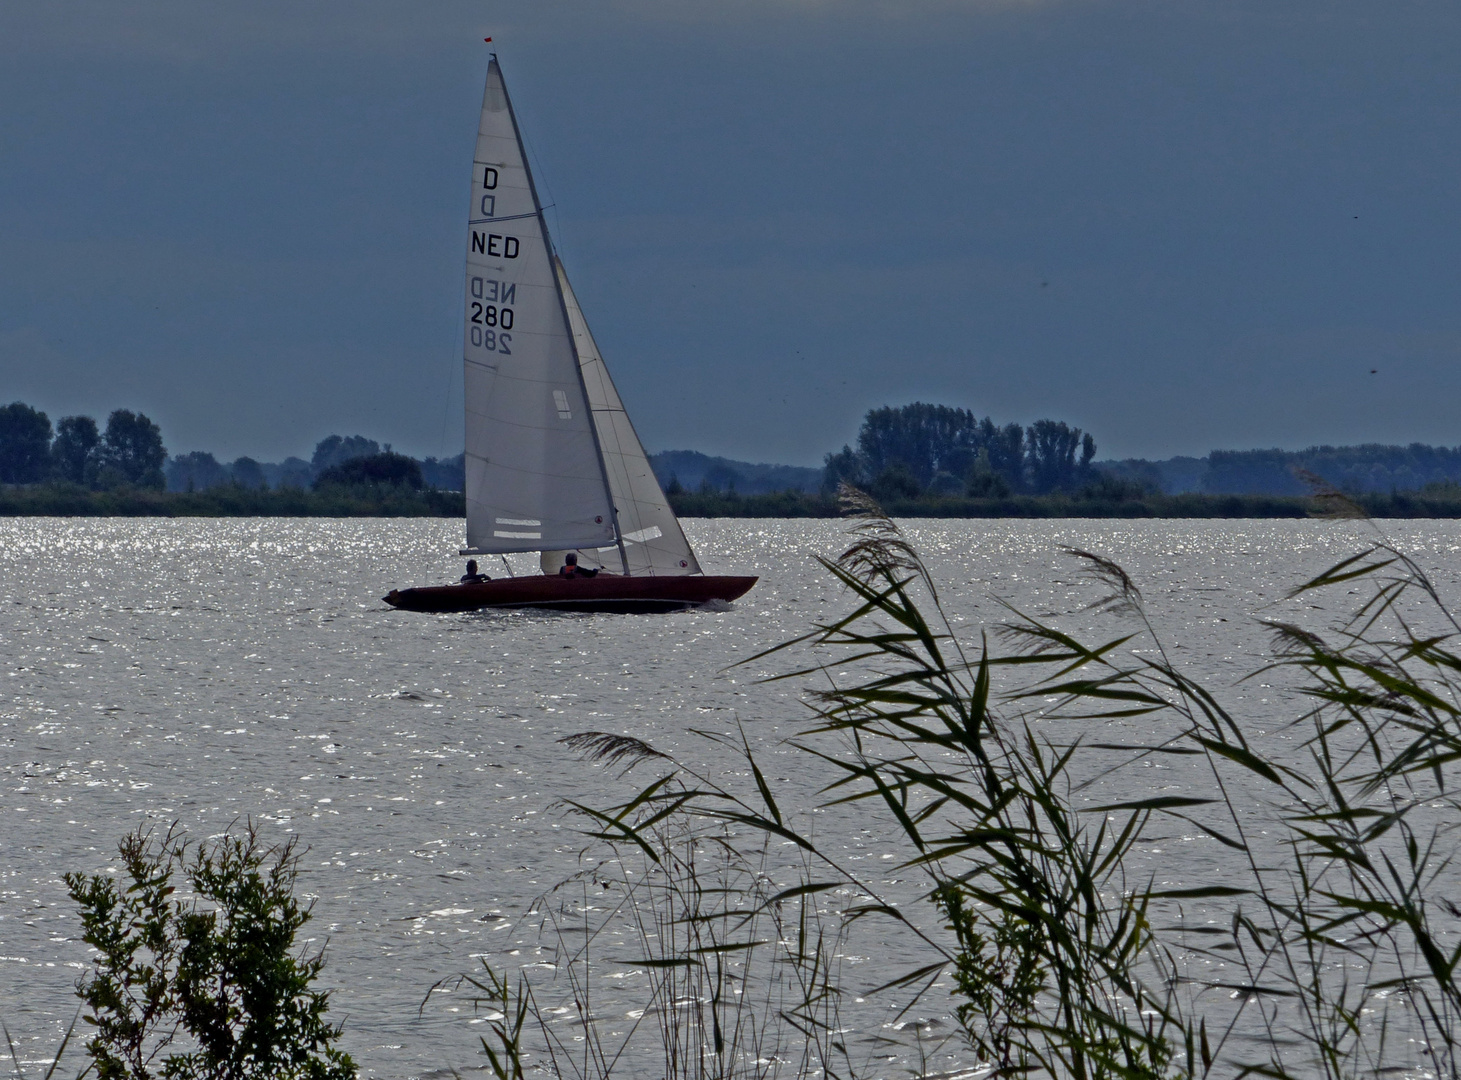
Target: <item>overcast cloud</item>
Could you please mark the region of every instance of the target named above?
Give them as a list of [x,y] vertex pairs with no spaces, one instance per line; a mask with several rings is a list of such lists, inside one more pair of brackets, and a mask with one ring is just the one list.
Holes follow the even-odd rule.
[[470,157],[490,34],[504,65],[573,283],[647,445],[808,464],[852,438],[865,408],[920,399],[971,407],[1002,421],[1055,417],[1094,432],[1103,457],[1364,441],[1461,443],[1461,309],[1458,303],[1461,13],[1438,3],[831,2],[225,3],[48,3],[0,3],[0,401],[26,400],[59,415],[139,407],[161,422],[171,450],[273,458],[306,453],[324,434],[358,432],[422,456],[460,451],[460,286]]

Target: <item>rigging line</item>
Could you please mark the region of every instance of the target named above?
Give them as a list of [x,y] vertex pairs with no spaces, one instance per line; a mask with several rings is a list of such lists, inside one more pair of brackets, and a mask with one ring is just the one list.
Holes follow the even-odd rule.
[[470,225],[485,223],[492,223],[510,221],[528,218],[533,218],[537,216],[536,210],[535,212],[512,215],[508,215],[470,219],[468,223]]
[[532,144],[519,128],[518,135],[525,153],[533,159],[534,179],[544,190],[550,199],[549,203],[540,205],[540,212],[553,210],[552,233],[555,239],[554,247],[561,243],[562,237],[561,221],[556,211],[556,199],[552,195],[546,172],[541,158]]

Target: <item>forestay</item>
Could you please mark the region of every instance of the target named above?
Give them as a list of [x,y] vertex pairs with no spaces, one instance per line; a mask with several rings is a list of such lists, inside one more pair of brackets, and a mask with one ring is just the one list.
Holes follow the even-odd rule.
[[551,252],[547,230],[498,63],[494,57],[489,66],[473,169],[466,284],[465,377],[465,474],[468,552],[481,553],[600,547],[615,544],[613,513],[603,464]]
[[[683,532],[660,487],[585,320],[560,261],[554,260],[573,338],[624,546],[612,546],[578,551],[580,565],[599,566],[637,576],[687,575],[700,573],[699,566]],[[545,551],[541,560],[544,571],[553,574],[562,566],[567,550]]]

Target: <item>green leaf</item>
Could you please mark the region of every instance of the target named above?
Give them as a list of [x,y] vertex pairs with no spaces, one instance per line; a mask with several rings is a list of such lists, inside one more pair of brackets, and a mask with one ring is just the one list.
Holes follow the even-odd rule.
[[1236,763],[1268,780],[1275,785],[1284,786],[1284,782],[1274,767],[1246,748],[1200,736],[1193,736],[1198,743],[1209,750]]
[[1180,889],[1153,890],[1145,895],[1155,898],[1165,898],[1169,899],[1190,898],[1194,899],[1201,898],[1227,897],[1251,895],[1254,890],[1247,888],[1215,885]]
[[1159,810],[1212,804],[1220,799],[1173,796],[1158,796],[1144,799],[1108,804],[1088,808],[1083,812],[1100,812],[1122,810]]

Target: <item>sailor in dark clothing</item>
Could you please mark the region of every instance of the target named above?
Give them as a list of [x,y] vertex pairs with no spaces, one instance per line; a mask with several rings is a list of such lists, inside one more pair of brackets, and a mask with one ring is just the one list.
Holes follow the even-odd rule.
[[467,573],[459,579],[463,584],[485,582],[491,580],[489,576],[478,572],[478,563],[473,559],[467,562],[466,567]]
[[569,552],[565,557],[565,564],[559,571],[559,576],[568,578],[579,577],[593,577],[597,575],[599,569],[595,568],[578,567],[577,562],[577,554]]

